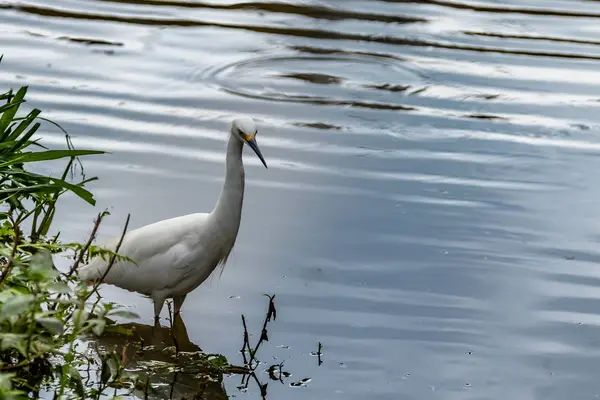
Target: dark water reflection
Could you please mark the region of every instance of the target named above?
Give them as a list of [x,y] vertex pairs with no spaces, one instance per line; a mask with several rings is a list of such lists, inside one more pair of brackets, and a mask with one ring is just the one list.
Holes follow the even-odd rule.
[[[2,86],[30,85],[30,102],[69,130],[77,147],[98,147],[112,153],[86,161],[87,173],[101,177],[94,187],[100,209],[108,207],[112,213],[100,236],[118,235],[127,214],[132,213],[131,227],[190,212],[210,210],[221,188],[226,125],[233,116],[252,116],[259,122],[259,141],[270,168],[266,171],[254,157],[247,157],[247,191],[243,221],[236,248],[225,271],[189,296],[183,311],[191,341],[240,362],[240,313],[247,316],[252,333],[260,328],[265,293],[277,293],[279,314],[263,354],[265,360],[284,363],[292,381],[312,377],[306,385],[269,384],[269,399],[381,399],[411,398],[476,399],[588,399],[600,395],[598,345],[600,295],[598,199],[600,96],[598,27],[600,2],[578,0],[501,1],[487,0],[250,2],[51,0],[0,2],[0,49],[6,56],[0,68]],[[78,241],[87,235],[97,211],[73,199],[59,212],[64,236]],[[103,295],[130,305],[147,321],[151,319],[152,305],[142,297],[107,287]],[[227,379],[227,394],[242,398],[260,398],[257,387],[238,392],[239,380]],[[62,134],[49,126],[43,133],[50,144],[62,144]],[[311,354],[323,343],[323,364]]]

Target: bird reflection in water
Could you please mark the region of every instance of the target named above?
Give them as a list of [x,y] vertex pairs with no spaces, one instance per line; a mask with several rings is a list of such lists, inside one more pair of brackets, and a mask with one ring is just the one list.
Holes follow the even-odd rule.
[[[199,345],[191,342],[181,314],[172,312],[171,303],[167,303],[170,326],[150,325],[135,323],[111,324],[112,329],[108,329],[95,341],[100,353],[111,347],[127,361],[127,369],[146,376],[147,385],[133,393],[139,398],[159,398],[180,399],[184,398],[203,399],[228,399],[222,375],[241,375],[241,382],[236,388],[244,393],[254,382],[259,390],[261,399],[266,399],[268,382],[263,384],[255,371],[260,364],[257,355],[262,344],[268,341],[268,324],[276,318],[274,295],[270,297],[259,340],[255,345],[251,345],[245,318],[242,314],[243,336],[243,345],[240,351],[243,358],[243,366],[230,365],[223,356],[203,353]],[[282,383],[290,374],[283,370],[283,363],[271,365],[266,371],[271,381],[278,381]]]
[[[211,356],[203,353],[201,348],[190,340],[185,324],[180,313],[174,316],[170,313],[170,326],[147,325],[138,323],[115,324],[115,329],[109,329],[97,340],[98,348],[114,348],[127,362],[129,370],[145,376],[147,383],[145,388],[141,388],[135,395],[142,398],[165,398],[224,399],[228,398],[220,375],[222,374],[218,364],[213,364]],[[239,372],[245,372],[244,367],[239,367]],[[235,373],[235,367],[231,366],[231,373]],[[123,333],[127,329],[131,334]]]

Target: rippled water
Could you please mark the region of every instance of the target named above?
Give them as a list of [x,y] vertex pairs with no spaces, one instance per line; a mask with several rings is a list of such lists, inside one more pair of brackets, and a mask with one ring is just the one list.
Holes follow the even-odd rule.
[[[86,172],[101,177],[92,187],[99,201],[96,210],[72,198],[59,217],[64,236],[79,241],[89,233],[95,213],[107,207],[113,213],[101,230],[101,237],[119,234],[127,213],[132,213],[131,228],[184,213],[210,211],[221,187],[227,123],[235,116],[253,116],[259,123],[259,142],[270,168],[266,171],[251,153],[245,152],[247,190],[243,220],[235,251],[220,280],[213,278],[189,296],[182,311],[192,340],[208,351],[222,353],[240,363],[241,312],[249,318],[251,331],[258,332],[266,301],[261,293],[277,293],[278,316],[262,356],[264,361],[283,360],[292,377],[283,384],[271,381],[268,388],[270,399],[588,399],[600,396],[600,251],[599,179],[600,157],[600,2],[579,0],[383,0],[264,2],[202,2],[195,0],[0,0],[0,86],[30,85],[30,102],[73,134],[75,146],[105,149],[112,154],[86,160]],[[104,296],[135,306],[145,321],[151,320],[152,306],[145,298],[107,287]],[[259,398],[256,386],[239,393],[238,378],[228,378],[226,392],[239,398]],[[50,144],[61,144],[64,137],[50,126],[43,133]],[[309,354],[323,342],[323,365]],[[306,387],[290,387],[288,382],[312,376]]]

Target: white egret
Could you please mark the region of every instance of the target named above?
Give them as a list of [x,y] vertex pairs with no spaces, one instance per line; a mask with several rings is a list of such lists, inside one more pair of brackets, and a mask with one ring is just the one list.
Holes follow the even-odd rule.
[[[257,129],[254,120],[247,118],[240,118],[232,121],[227,145],[225,181],[219,197],[211,213],[195,213],[164,220],[127,232],[118,253],[135,261],[137,265],[126,260],[116,260],[103,281],[104,283],[149,296],[154,302],[155,324],[158,324],[160,312],[167,298],[173,298],[175,315],[179,313],[187,294],[196,288],[208,278],[217,266],[224,265],[235,243],[239,228],[243,203],[245,174],[242,159],[243,145],[247,144],[256,154],[267,169],[267,165],[256,142]],[[99,280],[104,274],[110,262],[99,257],[95,257],[89,263],[78,270],[79,278],[89,283]],[[103,246],[114,252],[120,237],[109,241]]]

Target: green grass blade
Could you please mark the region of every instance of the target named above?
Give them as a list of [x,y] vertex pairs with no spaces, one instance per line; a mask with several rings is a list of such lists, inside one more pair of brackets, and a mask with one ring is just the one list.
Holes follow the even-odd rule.
[[[17,140],[19,137],[28,127],[33,121],[40,113],[41,111],[37,109],[33,109],[28,115],[25,119],[21,121],[21,123],[17,126],[6,140]],[[39,123],[37,123],[39,129]],[[33,133],[30,134],[33,135]]]
[[56,179],[52,178],[52,181],[59,186],[61,186],[69,190],[74,193],[82,199],[94,206],[96,205],[96,201],[93,194],[82,187],[68,182],[60,179]]
[[19,174],[24,174],[28,177],[33,177],[37,178],[41,181],[51,181],[53,186],[58,189],[62,188],[68,190],[72,192],[90,204],[95,206],[95,200],[92,193],[88,191],[81,186],[69,183],[61,179],[43,176],[28,171],[26,172],[19,172]]
[[55,206],[53,205],[51,209],[46,213],[42,222],[40,225],[39,230],[36,234],[38,236],[45,236],[47,235],[54,217],[56,210]]
[[[0,142],[0,153],[4,150],[13,148],[18,142],[19,141],[14,140],[12,141]],[[30,141],[28,145],[34,143],[34,141]]]
[[63,180],[51,178],[54,183],[58,186],[61,186],[69,190],[91,205],[94,206],[96,203],[92,193],[80,186],[69,183]]
[[19,141],[11,150],[14,154],[14,152],[18,152],[26,148],[30,138],[32,137],[39,128],[41,124],[37,122],[34,126],[27,131]]
[[35,175],[43,180],[51,181],[53,183],[42,183],[21,187],[0,189],[0,194],[17,193],[21,194],[28,193],[42,194],[43,193],[54,193],[62,188],[70,191],[91,205],[95,205],[96,202],[92,193],[81,187],[56,178],[48,178],[40,175],[32,174],[28,172],[24,172],[24,174]]
[[[11,102],[0,106],[0,113],[3,113],[8,110],[12,108],[17,107],[26,101],[22,100],[21,101],[15,102]],[[0,98],[0,100],[2,99],[4,98]],[[12,94],[9,95],[12,96]]]
[[48,150],[41,152],[29,152],[21,153],[14,157],[0,164],[0,168],[20,163],[24,163],[44,161],[54,160],[67,157],[75,157],[87,155],[91,155],[104,154],[105,152],[97,150]]
[[60,188],[57,184],[48,183],[46,184],[41,184],[28,186],[24,187],[10,188],[4,188],[0,189],[0,194],[17,193],[23,193],[40,192],[38,193],[47,192],[51,193],[55,191]]
[[[16,114],[19,107],[17,106],[9,109],[3,112],[2,116],[0,119],[0,132],[4,132],[12,121]],[[29,87],[25,86],[19,89],[10,103],[20,103],[24,101],[24,98],[28,88]]]

